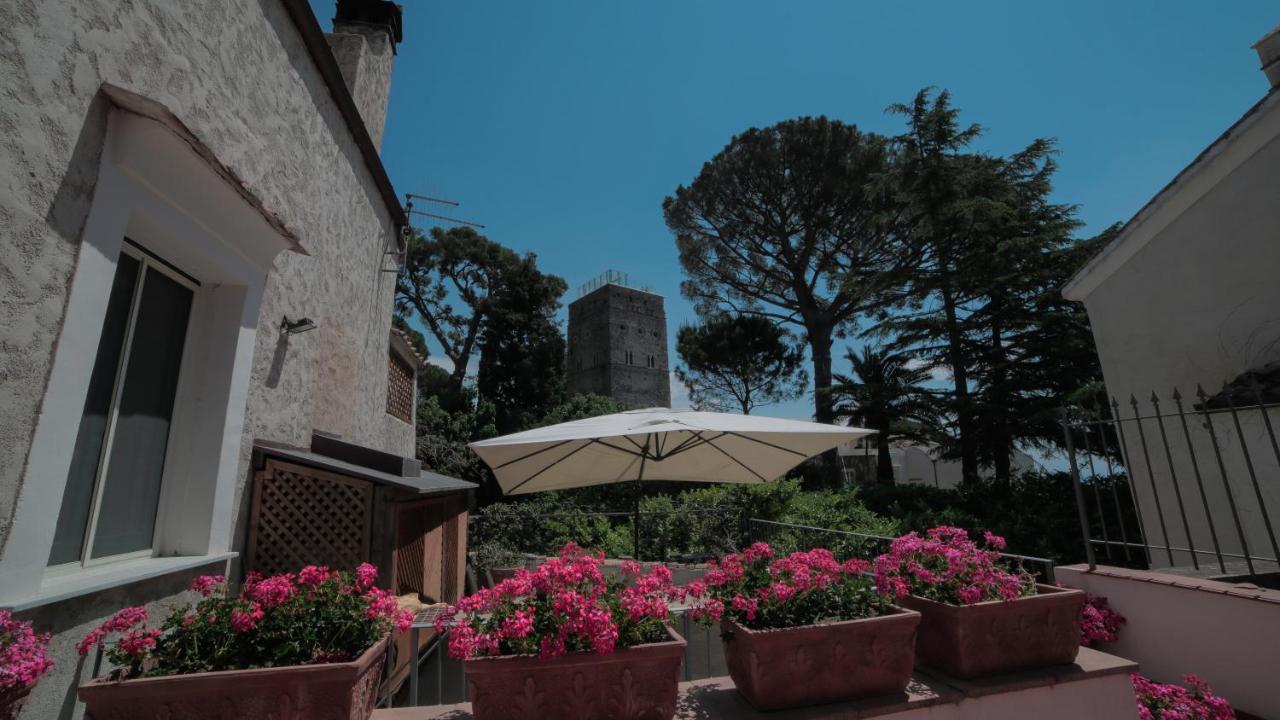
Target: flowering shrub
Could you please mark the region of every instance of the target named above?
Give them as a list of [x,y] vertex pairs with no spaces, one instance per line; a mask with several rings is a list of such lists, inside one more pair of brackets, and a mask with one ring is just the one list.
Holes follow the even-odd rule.
[[230,595],[222,575],[199,576],[190,587],[204,597],[197,604],[174,610],[158,628],[147,629],[148,613],[144,607],[124,608],[83,638],[76,648],[82,656],[98,645],[106,647],[106,655],[119,669],[119,677],[150,676],[350,661],[359,656],[393,628],[407,629],[412,621],[412,613],[399,610],[391,593],[373,586],[377,576],[376,567],[364,563],[352,573],[334,571],[322,566],[307,566],[299,572],[264,578],[251,572],[238,595]]
[[891,606],[889,600],[875,589],[866,573],[870,564],[862,560],[837,561],[829,550],[822,548],[792,553],[776,560],[769,545],[759,541],[740,554],[730,553],[714,563],[703,579],[685,585],[684,592],[692,601],[691,616],[708,624],[727,617],[751,629],[784,628],[871,617],[888,612]]
[[1088,647],[1098,642],[1113,642],[1117,640],[1120,627],[1127,621],[1124,617],[1110,607],[1106,597],[1086,594],[1081,616],[1081,645]]
[[657,564],[647,575],[636,562],[625,563],[623,570],[631,584],[606,581],[601,570],[604,554],[591,555],[571,542],[563,548],[559,557],[548,561],[533,570],[520,569],[513,577],[461,599],[437,618],[437,630],[449,629],[449,652],[456,659],[505,655],[536,655],[545,658],[576,652],[607,654],[619,648],[666,640],[665,622],[668,616],[668,602],[675,594],[669,568]]
[[1020,568],[1013,572],[1003,563],[999,553],[1005,546],[1004,538],[989,532],[984,534],[984,547],[973,541],[964,529],[940,525],[928,531],[924,538],[913,532],[895,539],[888,552],[874,559],[874,571],[877,585],[883,593],[900,598],[909,594],[954,605],[969,605],[990,600],[1012,600],[1022,596],[1035,594],[1035,578]]
[[1236,716],[1229,702],[1215,694],[1204,680],[1193,674],[1184,675],[1184,680],[1190,688],[1177,685],[1157,683],[1137,673],[1132,673],[1131,678],[1134,687],[1140,720],[1233,720]]
[[14,620],[10,611],[0,611],[0,693],[33,683],[51,669],[53,665],[47,654],[47,647],[50,636],[46,634],[36,634],[29,622]]

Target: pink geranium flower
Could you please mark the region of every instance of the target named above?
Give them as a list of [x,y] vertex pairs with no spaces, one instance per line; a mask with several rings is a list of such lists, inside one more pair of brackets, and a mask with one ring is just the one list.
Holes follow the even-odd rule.
[[395,629],[406,629],[413,619],[388,592],[371,587],[367,578],[377,578],[377,569],[366,565],[353,572],[340,572],[321,566],[307,566],[297,572],[264,578],[255,573],[248,574],[238,595],[228,594],[224,577],[214,575],[198,577],[190,587],[202,596],[195,604],[174,610],[159,628],[147,628],[148,616],[146,607],[125,608],[87,634],[77,646],[82,655],[102,645],[117,678],[343,661],[358,657]]
[[1012,600],[1035,592],[1034,578],[1024,571],[1008,569],[998,550],[1005,548],[1005,539],[989,532],[984,533],[984,548],[971,540],[967,531],[957,527],[939,526],[928,531],[923,537],[914,532],[901,536],[893,541],[888,552],[876,558],[873,563],[876,583],[882,592],[898,598],[911,594],[956,605],[969,605],[990,600]]
[[602,571],[603,554],[591,554],[571,542],[555,557],[532,570],[520,570],[513,577],[459,600],[436,619],[437,629],[449,631],[449,653],[459,659],[490,655],[520,654],[553,657],[572,652],[611,653],[620,646],[665,639],[664,623],[669,614],[668,603],[677,597],[669,568],[657,563],[647,571],[638,563],[626,562],[622,569],[628,584],[607,581]]
[[49,659],[47,651],[50,635],[35,633],[30,622],[15,620],[10,611],[0,611],[0,693],[15,688],[32,684],[50,670],[54,663]]
[[766,543],[756,543],[741,553],[732,553],[714,562],[702,579],[686,585],[681,594],[691,604],[690,617],[705,623],[715,623],[726,617],[751,628],[791,627],[838,619],[855,619],[877,615],[889,609],[889,602],[874,589],[866,573],[870,566],[866,561],[854,559],[841,562],[826,548],[817,548],[776,558],[773,550]]

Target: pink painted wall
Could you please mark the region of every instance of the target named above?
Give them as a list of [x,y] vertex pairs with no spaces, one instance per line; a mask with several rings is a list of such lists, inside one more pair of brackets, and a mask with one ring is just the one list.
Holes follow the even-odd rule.
[[1280,720],[1280,591],[1177,576],[1156,572],[1130,570],[1100,566],[1092,572],[1082,565],[1059,568],[1056,577],[1062,584],[1107,597],[1111,606],[1128,619],[1117,642],[1100,649],[1138,662],[1144,675],[1163,682],[1180,682],[1182,674],[1192,672],[1204,677],[1218,693],[1230,700],[1236,708],[1265,719]]

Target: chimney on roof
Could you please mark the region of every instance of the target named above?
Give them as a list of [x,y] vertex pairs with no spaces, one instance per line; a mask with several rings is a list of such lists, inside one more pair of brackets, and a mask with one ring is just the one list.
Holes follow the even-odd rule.
[[1280,88],[1280,24],[1269,32],[1253,46],[1261,61],[1262,69],[1269,81],[1272,88]]
[[333,32],[327,36],[347,86],[353,98],[375,147],[380,148],[384,129],[389,97],[392,69],[397,44],[402,41],[402,6],[387,0],[338,0],[336,14],[333,20]]

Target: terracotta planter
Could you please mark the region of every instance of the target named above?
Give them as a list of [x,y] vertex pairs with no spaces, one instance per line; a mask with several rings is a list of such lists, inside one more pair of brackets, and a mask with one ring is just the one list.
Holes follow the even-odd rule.
[[967,606],[955,606],[910,595],[900,601],[903,606],[918,611],[922,616],[916,654],[921,664],[957,678],[964,679],[1073,662],[1078,651],[1080,635],[1079,618],[1085,595],[1081,590],[1059,588],[1042,584],[1037,586],[1038,594],[1011,601],[989,601]]
[[79,697],[86,705],[85,717],[91,720],[146,720],[165,718],[193,720],[255,719],[292,720],[368,720],[372,713],[382,672],[388,640],[384,638],[352,662],[259,669],[226,671],[114,681],[104,677],[96,678],[79,688]]
[[763,711],[806,706],[902,692],[910,681],[914,658],[915,636],[922,617],[915,611],[896,608],[894,613],[871,618],[783,629],[751,630],[729,620],[722,623],[724,652],[730,675],[738,689],[754,707]]
[[669,641],[630,647],[607,655],[577,653],[546,660],[528,656],[483,657],[465,661],[473,717],[477,720],[667,720],[674,716],[681,665],[686,646],[685,639],[668,627]]
[[36,683],[31,683],[26,685],[15,687],[0,693],[0,720],[15,720],[25,705],[29,694]]

